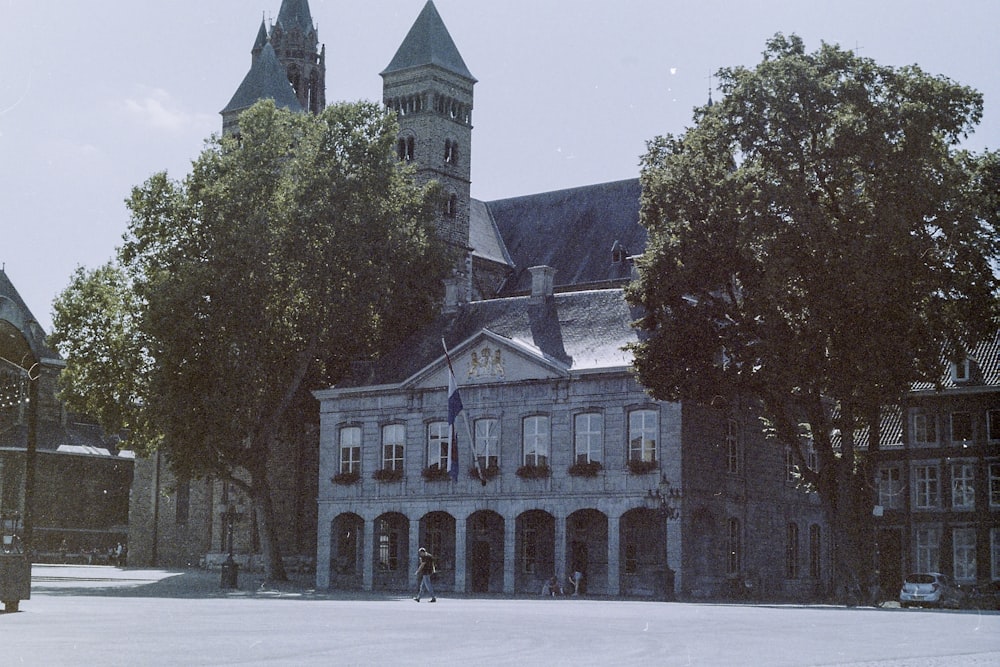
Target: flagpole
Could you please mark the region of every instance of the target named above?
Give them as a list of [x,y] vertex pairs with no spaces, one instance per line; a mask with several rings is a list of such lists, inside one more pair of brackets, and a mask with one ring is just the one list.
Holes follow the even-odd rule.
[[[482,470],[476,450],[475,446],[475,442],[467,413],[463,407],[461,410],[470,444],[470,450],[472,454],[473,462],[482,486],[486,486],[486,478]],[[447,347],[443,336],[441,340],[444,351],[449,372],[449,403],[450,401],[450,388],[453,384],[455,388],[455,393],[458,393],[457,379],[454,373]],[[449,450],[455,453],[455,459],[457,459],[457,448],[456,443],[457,435],[452,421],[450,434],[452,439]],[[457,461],[452,461],[452,465],[456,466],[457,473]]]

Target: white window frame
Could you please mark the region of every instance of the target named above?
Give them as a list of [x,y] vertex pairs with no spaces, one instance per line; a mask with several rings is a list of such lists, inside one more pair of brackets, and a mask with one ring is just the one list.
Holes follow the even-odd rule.
[[918,572],[939,572],[941,531],[940,527],[924,525],[916,528],[914,532],[915,555],[914,570]]
[[913,508],[918,509],[939,509],[941,500],[940,470],[938,464],[918,464],[913,467]]
[[360,473],[361,469],[361,427],[357,426],[345,426],[340,429],[339,436],[339,453],[340,455],[338,469],[341,474],[350,473]]
[[500,420],[495,418],[481,418],[474,421],[474,434],[476,451],[480,466],[484,468],[499,467]]
[[426,463],[426,468],[435,470],[448,471],[450,466],[451,440],[450,427],[447,421],[435,421],[427,424]]
[[902,468],[898,466],[884,466],[879,469],[877,480],[879,505],[886,509],[903,509],[904,502],[902,474]]
[[952,508],[959,510],[975,510],[975,464],[966,460],[952,463],[951,470],[951,494]]
[[971,366],[969,357],[965,359],[951,363],[951,380],[956,383],[967,382],[970,380]]
[[574,415],[574,464],[584,464],[594,462],[600,463],[603,459],[603,414],[599,412],[585,412]]
[[405,426],[402,424],[387,424],[382,427],[382,469],[389,470],[398,470],[402,472],[405,460]]
[[990,442],[1000,442],[1000,409],[987,410],[986,416],[987,432],[987,437]]
[[629,413],[629,436],[628,461],[658,462],[657,449],[658,427],[658,410],[645,408],[633,410]]
[[[950,425],[949,441],[952,443],[968,443],[973,441],[975,436],[975,426],[972,413],[965,411],[956,411],[951,413],[949,421]],[[961,421],[967,420],[968,432],[965,438],[956,436],[956,416]]]
[[522,420],[522,464],[529,466],[545,466],[549,465],[550,424],[548,415],[529,415]]
[[731,418],[726,420],[726,469],[728,474],[740,474],[742,471],[742,454],[738,430],[738,422]]
[[911,422],[913,427],[913,443],[916,445],[935,445],[938,443],[937,414],[928,411],[918,410],[913,413]]
[[994,461],[988,464],[988,481],[989,505],[992,509],[1000,507],[1000,462]]
[[953,576],[956,581],[968,582],[976,580],[976,527],[954,527],[952,533],[953,555]]

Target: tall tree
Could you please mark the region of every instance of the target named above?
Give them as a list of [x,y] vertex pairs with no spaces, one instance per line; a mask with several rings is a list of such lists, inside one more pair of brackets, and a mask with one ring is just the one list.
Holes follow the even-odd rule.
[[287,112],[262,101],[240,116],[240,136],[211,139],[183,183],[158,173],[131,193],[131,223],[115,264],[90,272],[80,270],[56,303],[52,341],[68,358],[63,391],[68,402],[102,418],[105,427],[128,429],[139,443],[161,448],[178,479],[214,476],[244,489],[257,512],[268,578],[284,580],[269,475],[275,444],[303,422],[297,409],[307,390],[331,384],[353,360],[377,355],[435,312],[450,260],[432,228],[440,193],[414,185],[411,172],[394,159],[395,119],[370,103],[333,105],[317,116]]
[[[756,69],[732,68],[718,72],[723,100],[695,110],[694,125],[681,136],[663,136],[650,142],[642,166],[642,221],[649,231],[649,244],[627,298],[645,311],[637,324],[644,336],[633,348],[639,377],[657,398],[705,400],[736,394],[757,397],[778,441],[793,452],[805,482],[818,490],[834,534],[834,571],[843,600],[862,600],[873,588],[873,538],[874,473],[870,463],[879,446],[879,409],[899,401],[914,381],[940,378],[942,348],[960,349],[995,331],[998,323],[997,280],[1000,158],[994,151],[973,155],[958,146],[981,118],[982,95],[943,77],[929,75],[914,66],[891,69],[827,43],[808,55],[800,38],[775,35]],[[818,469],[808,468],[803,446],[808,437],[818,453]]]

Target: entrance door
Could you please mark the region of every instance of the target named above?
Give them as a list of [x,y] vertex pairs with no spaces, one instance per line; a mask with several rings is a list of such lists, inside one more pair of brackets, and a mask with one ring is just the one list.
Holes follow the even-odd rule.
[[902,568],[902,544],[900,531],[896,529],[886,529],[878,531],[878,542],[879,558],[878,562],[879,572],[879,583],[884,599],[895,599],[901,586],[903,577]]
[[490,544],[486,541],[477,541],[472,544],[470,559],[471,564],[470,571],[470,591],[476,593],[484,593],[489,592],[490,564]]

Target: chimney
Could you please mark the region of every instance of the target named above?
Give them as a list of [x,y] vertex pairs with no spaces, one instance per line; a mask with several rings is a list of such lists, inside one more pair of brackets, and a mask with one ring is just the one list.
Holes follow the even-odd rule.
[[540,302],[553,296],[554,292],[554,277],[557,269],[551,267],[543,265],[528,268],[532,278],[531,302]]

